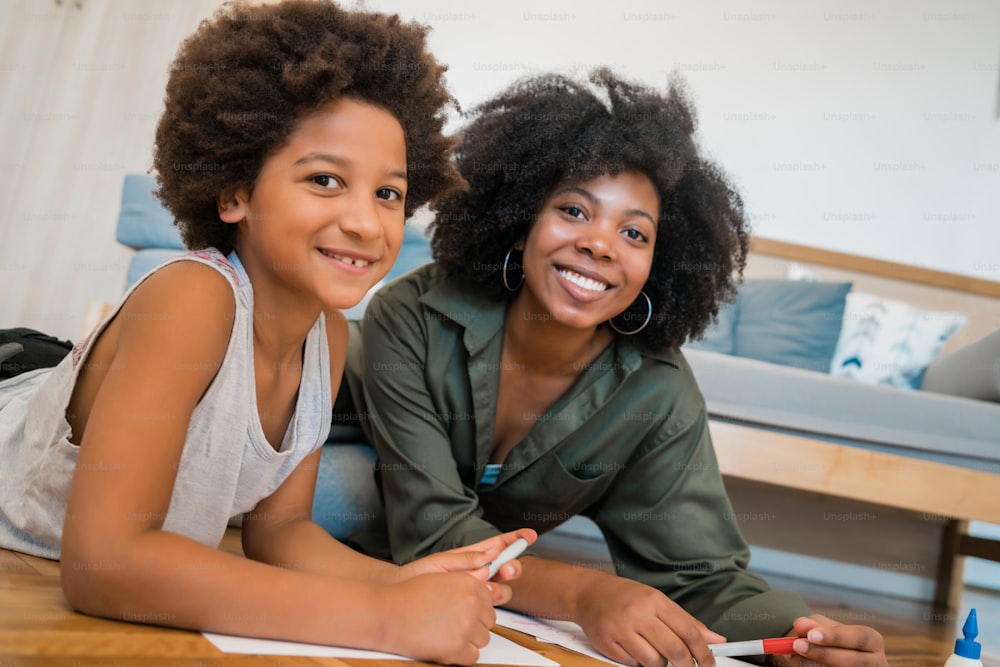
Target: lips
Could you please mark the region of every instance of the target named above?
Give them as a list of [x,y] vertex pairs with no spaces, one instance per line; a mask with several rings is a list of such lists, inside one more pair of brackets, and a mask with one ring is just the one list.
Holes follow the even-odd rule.
[[597,293],[605,291],[609,288],[609,284],[566,268],[561,267],[557,269],[559,274],[566,280],[580,288],[588,291]]
[[320,247],[319,252],[324,255],[342,262],[346,264],[362,268],[366,267],[372,262],[369,260],[357,257],[353,257],[333,252],[327,251],[321,248]]

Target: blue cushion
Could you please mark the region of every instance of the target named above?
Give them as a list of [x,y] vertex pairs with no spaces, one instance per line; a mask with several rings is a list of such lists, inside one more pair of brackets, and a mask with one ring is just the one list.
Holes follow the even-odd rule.
[[144,174],[126,174],[123,187],[121,211],[116,231],[116,238],[122,244],[136,249],[149,248],[168,248],[180,250],[184,249],[178,228],[173,224],[173,217],[152,194],[156,186],[154,177]]
[[719,310],[717,321],[709,326],[700,339],[693,339],[686,343],[686,347],[727,354],[733,354],[735,350],[735,328],[737,320],[737,311],[736,304],[723,304]]
[[738,298],[734,353],[739,356],[821,372],[828,373],[840,334],[847,295],[852,287],[852,283],[776,280],[746,280]]
[[125,290],[129,289],[135,282],[149,271],[158,266],[169,259],[181,254],[186,251],[181,250],[162,248],[145,248],[137,251],[131,259],[128,266]]

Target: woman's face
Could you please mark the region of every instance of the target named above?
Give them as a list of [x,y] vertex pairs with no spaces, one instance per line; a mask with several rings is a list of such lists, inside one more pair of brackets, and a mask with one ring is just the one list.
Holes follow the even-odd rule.
[[542,205],[537,217],[526,238],[522,263],[525,280],[519,299],[526,312],[575,328],[595,327],[626,310],[637,298],[650,273],[659,215],[659,203],[656,191],[648,177],[638,171],[626,171],[613,175],[603,175],[584,182],[565,182],[556,187]]

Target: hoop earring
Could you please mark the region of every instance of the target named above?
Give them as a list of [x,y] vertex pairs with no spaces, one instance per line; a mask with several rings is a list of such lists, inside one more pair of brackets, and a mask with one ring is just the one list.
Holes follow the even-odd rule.
[[513,245],[510,250],[506,254],[502,269],[502,275],[503,283],[506,289],[511,292],[516,292],[522,285],[525,279],[522,271],[522,273],[520,281],[512,287],[508,279],[507,273],[510,257],[515,248]]
[[640,295],[644,297],[647,302],[647,313],[644,322],[637,328],[631,331],[624,331],[615,326],[612,319],[608,319],[608,323],[611,328],[619,334],[628,336],[637,334],[647,326],[651,320],[652,316],[653,308],[651,300],[647,294],[643,291],[640,291]]

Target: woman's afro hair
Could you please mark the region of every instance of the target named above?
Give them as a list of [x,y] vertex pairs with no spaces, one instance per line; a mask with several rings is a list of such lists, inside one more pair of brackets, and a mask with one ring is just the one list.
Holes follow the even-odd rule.
[[403,22],[395,15],[343,10],[330,0],[285,0],[277,4],[255,5],[240,1],[227,3],[182,43],[170,70],[163,113],[156,131],[154,167],[159,185],[157,196],[173,214],[188,248],[215,247],[226,254],[234,247],[236,226],[220,222],[217,205],[219,195],[229,187],[252,187],[266,158],[282,146],[303,117],[344,96],[386,109],[402,124],[406,143],[408,188],[404,215],[463,183],[449,156],[454,142],[442,134],[448,104],[455,104],[444,83],[444,69],[426,50],[426,26]]
[[[553,74],[524,79],[473,110],[472,119],[463,132],[456,156],[459,169],[469,186],[465,191],[454,191],[437,203],[432,242],[434,257],[457,279],[470,282],[497,298],[507,297],[502,275],[505,257],[516,241],[525,238],[542,204],[557,185],[635,169],[646,175],[657,190],[661,208],[650,276],[643,289],[654,305],[650,324],[630,339],[644,350],[660,350],[700,336],[717,315],[720,303],[734,300],[745,264],[749,231],[740,199],[719,168],[699,154],[694,138],[696,123],[693,109],[679,81],[674,81],[665,95],[620,79],[605,68],[591,73],[589,84]],[[649,307],[641,296],[615,324],[622,330],[631,330],[644,320]],[[511,283],[517,283],[515,260],[511,259]]]

